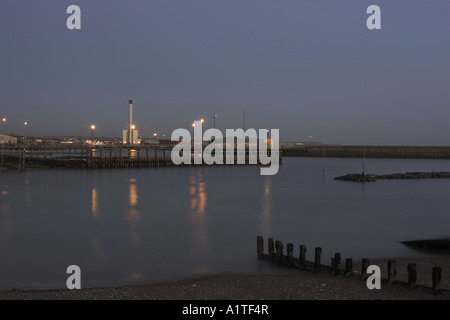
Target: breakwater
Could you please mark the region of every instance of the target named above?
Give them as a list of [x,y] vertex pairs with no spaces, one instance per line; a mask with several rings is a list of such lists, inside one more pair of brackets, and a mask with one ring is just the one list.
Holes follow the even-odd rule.
[[446,178],[450,178],[450,172],[408,172],[406,173],[399,173],[378,175],[374,174],[349,174],[341,176],[335,177],[335,180],[339,180],[357,182],[375,182],[376,180],[393,179],[431,179]]
[[320,157],[360,158],[400,158],[423,159],[450,159],[450,146],[356,146],[334,145],[313,145],[295,146],[287,144],[281,144],[281,150],[284,156]]

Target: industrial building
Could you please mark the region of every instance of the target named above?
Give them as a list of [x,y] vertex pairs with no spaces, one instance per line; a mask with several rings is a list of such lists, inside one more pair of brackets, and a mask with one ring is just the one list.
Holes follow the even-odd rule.
[[17,137],[6,135],[0,135],[0,144],[16,144],[17,142]]
[[141,143],[141,139],[140,139],[138,131],[135,124],[133,124],[132,115],[133,101],[129,99],[129,118],[128,127],[125,131],[124,129],[122,135],[123,144],[135,145]]

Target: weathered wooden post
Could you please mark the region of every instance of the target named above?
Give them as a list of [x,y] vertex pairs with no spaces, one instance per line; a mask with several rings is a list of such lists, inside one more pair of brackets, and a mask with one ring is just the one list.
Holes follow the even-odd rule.
[[411,263],[407,265],[408,276],[408,280],[409,286],[412,290],[415,287],[416,283],[417,276],[416,265],[415,263]]
[[300,251],[299,258],[300,270],[305,270],[306,268],[306,252],[307,250],[305,245],[300,245]]
[[268,249],[269,261],[274,261],[274,256],[275,258],[274,251],[274,243],[273,238],[269,238],[268,241]]
[[440,294],[441,284],[441,267],[433,267],[432,272],[432,287],[435,295],[436,295]]
[[257,255],[258,259],[263,259],[264,248],[263,247],[263,237],[261,236],[257,236]]
[[281,241],[280,240],[276,240],[275,244],[276,250],[276,261],[278,264],[282,264],[284,259],[283,258],[283,246]]
[[369,268],[370,262],[368,258],[364,258],[362,259],[361,272],[361,278],[364,280],[368,278],[367,270],[368,266]]
[[389,260],[388,263],[388,284],[392,284],[394,283],[394,279],[396,275],[396,261],[394,260]]
[[321,270],[321,257],[322,249],[320,247],[316,247],[315,250],[314,270],[315,273],[319,273]]
[[333,260],[332,261],[332,270],[331,274],[334,275],[339,275],[340,272],[339,267],[339,266],[341,262],[341,257],[340,253],[335,253],[335,256]]
[[344,275],[346,277],[350,277],[352,273],[353,266],[353,262],[352,258],[347,258],[346,261],[346,265]]
[[88,168],[92,168],[92,152],[90,152],[87,148],[85,149],[86,153],[86,158],[87,166]]
[[294,254],[293,256],[294,245],[292,243],[288,243],[287,246],[287,266],[290,267],[294,267]]
[[25,163],[26,155],[26,151],[27,150],[23,149],[23,154],[20,160],[21,162],[19,167],[20,169],[20,171],[24,171],[25,169]]

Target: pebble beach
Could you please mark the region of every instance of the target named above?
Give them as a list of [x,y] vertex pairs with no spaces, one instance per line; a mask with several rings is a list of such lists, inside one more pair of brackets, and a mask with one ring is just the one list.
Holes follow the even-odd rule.
[[[116,287],[92,288],[83,288],[79,290],[40,290],[18,291],[14,290],[0,293],[0,300],[241,300],[391,300],[450,300],[450,256],[395,259],[397,263],[397,272],[394,284],[389,284],[383,279],[387,279],[387,261],[393,259],[380,259],[371,261],[371,264],[380,265],[382,282],[379,290],[375,289],[369,290],[359,274],[361,266],[354,264],[354,273],[351,277],[345,278],[341,275],[332,276],[331,274],[300,271],[289,274],[264,274],[260,275],[238,274],[213,275],[165,282]],[[434,266],[442,267],[442,277],[440,294],[434,294],[432,288],[431,272]],[[417,263],[417,285],[412,289],[407,285],[408,279],[407,267],[409,263]]]

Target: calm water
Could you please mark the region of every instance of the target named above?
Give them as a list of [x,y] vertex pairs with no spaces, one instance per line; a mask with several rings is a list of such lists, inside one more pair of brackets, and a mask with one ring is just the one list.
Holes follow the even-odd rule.
[[[295,244],[294,254],[298,256],[298,245],[304,244],[308,247],[307,260],[313,260],[314,247],[321,246],[325,264],[338,250],[344,259],[350,257],[355,259],[394,256],[418,256],[424,254],[405,247],[399,241],[450,236],[450,179],[386,180],[363,184],[332,180],[335,176],[362,171],[362,159],[288,158],[284,158],[279,173],[274,176],[259,176],[259,167],[243,166],[93,170],[34,170],[0,173],[0,290],[15,288],[64,288],[67,278],[66,267],[73,264],[80,266],[82,274],[82,286],[104,286],[175,279],[212,273],[239,273],[284,272],[256,259],[256,235],[264,235],[266,248],[268,237]],[[366,159],[365,172],[377,174],[416,171],[450,171],[450,160]],[[325,166],[325,176],[323,180],[323,162]]]

